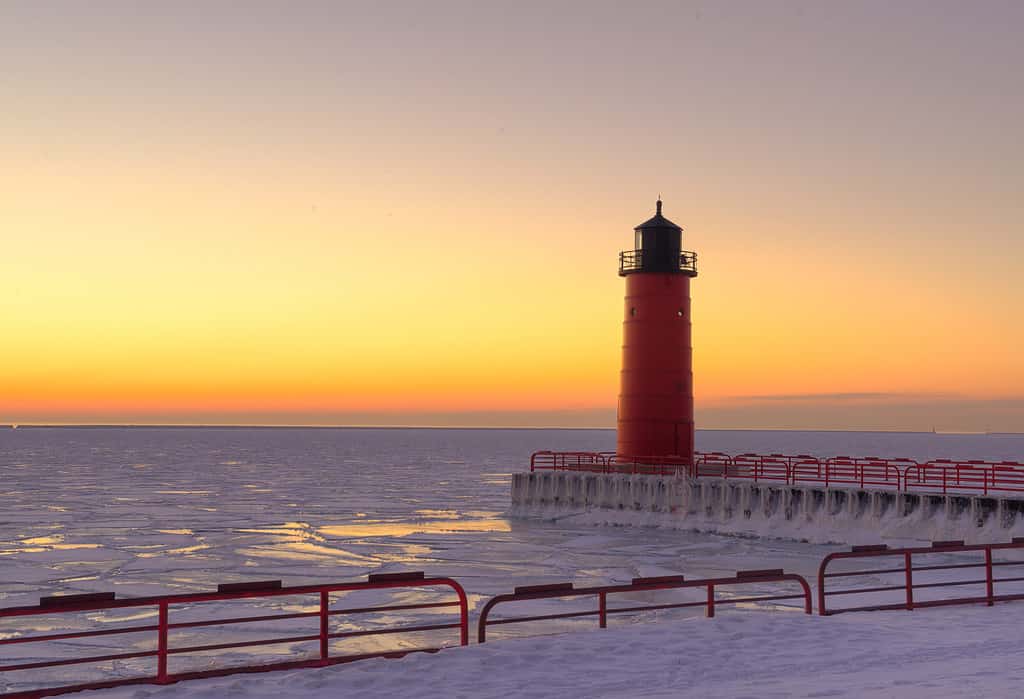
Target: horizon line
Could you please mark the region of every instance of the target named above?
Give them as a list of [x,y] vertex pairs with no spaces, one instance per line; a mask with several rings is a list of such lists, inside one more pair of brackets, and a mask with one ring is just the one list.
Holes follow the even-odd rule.
[[[534,426],[512,425],[430,425],[398,424],[376,425],[354,424],[321,425],[315,424],[264,423],[238,424],[203,423],[30,423],[6,422],[0,424],[0,428],[7,426],[12,430],[21,429],[238,429],[329,429],[344,430],[367,429],[392,430],[397,429],[432,430],[539,430],[565,431],[574,430],[597,431],[616,431],[615,426],[560,426],[542,425]],[[996,436],[1005,435],[1024,435],[1024,432],[1003,431],[877,429],[791,427],[697,427],[695,431],[740,432],[801,432],[846,433],[919,434]]]

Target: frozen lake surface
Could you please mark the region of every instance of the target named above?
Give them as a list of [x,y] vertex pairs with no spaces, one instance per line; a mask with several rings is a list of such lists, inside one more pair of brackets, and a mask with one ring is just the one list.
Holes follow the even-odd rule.
[[[475,596],[506,592],[516,583],[622,581],[641,574],[714,575],[752,567],[781,567],[811,576],[820,557],[834,547],[648,529],[574,526],[570,523],[508,520],[510,473],[527,468],[532,450],[613,450],[613,430],[88,428],[25,428],[0,431],[0,606],[34,603],[38,594],[115,590],[122,596],[206,590],[221,582],[280,577],[290,584],[351,579],[372,572],[415,569],[458,577]],[[1013,459],[1024,457],[1024,436],[822,432],[698,431],[698,449],[734,453],[748,451],[887,456]]]
[[[34,605],[43,594],[111,591],[125,597],[214,590],[218,583],[275,579],[291,585],[361,580],[369,573],[415,570],[458,579],[469,592],[471,613],[488,597],[510,591],[516,585],[571,581],[578,585],[627,582],[634,577],[684,573],[688,578],[728,576],[738,569],[784,568],[813,580],[821,557],[838,547],[766,538],[743,538],[655,528],[588,526],[571,521],[508,519],[511,473],[528,468],[530,453],[537,450],[613,450],[614,430],[34,428],[0,431],[0,607]],[[1024,454],[1023,436],[727,431],[698,431],[698,449],[734,453],[750,451],[930,458],[1020,459]],[[148,660],[78,670],[40,671],[33,677],[0,677],[0,690],[137,675]],[[594,627],[586,617],[532,628],[500,626],[493,639]],[[50,657],[28,644],[5,647],[4,655],[30,662]],[[41,616],[36,624],[13,624],[6,633],[42,633],[57,628]],[[308,651],[301,644],[262,655],[269,660]],[[243,662],[242,653],[225,658],[189,660],[193,669],[210,662]],[[90,615],[100,627],[118,622],[118,613]],[[365,647],[346,646],[353,653],[379,649],[368,640]],[[75,655],[74,644],[62,644],[55,652]],[[404,601],[423,602],[427,593],[410,593]],[[406,649],[421,643],[389,636]],[[132,647],[144,649],[151,638],[137,640]]]

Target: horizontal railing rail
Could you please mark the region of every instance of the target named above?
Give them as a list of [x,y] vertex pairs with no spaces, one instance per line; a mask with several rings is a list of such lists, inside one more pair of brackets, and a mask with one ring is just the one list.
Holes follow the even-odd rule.
[[[608,615],[661,610],[704,607],[706,616],[714,617],[717,606],[746,604],[757,602],[773,602],[801,599],[804,613],[812,614],[811,590],[805,578],[796,574],[787,574],[782,569],[768,570],[740,571],[734,577],[692,580],[688,581],[682,576],[643,577],[634,579],[628,584],[576,588],[570,583],[517,587],[514,592],[493,597],[482,608],[478,622],[477,643],[486,643],[487,628],[491,626],[594,616],[598,618],[599,628],[606,628]],[[597,598],[597,609],[490,619],[490,612],[498,605],[547,599],[580,597]],[[666,590],[695,589],[706,590],[706,597],[700,601],[608,607],[608,595]],[[741,586],[777,582],[797,582],[801,590],[798,594],[768,595],[716,598],[716,590],[721,587]]]
[[615,455],[601,452],[563,452],[542,451],[534,453],[531,457],[531,471],[538,470],[579,470],[605,472],[609,461]]
[[[927,547],[890,548],[885,544],[852,547],[850,551],[837,552],[827,555],[820,564],[818,574],[818,609],[820,615],[825,616],[848,612],[906,609],[985,603],[989,605],[1002,601],[1024,600],[1024,594],[1018,593],[997,594],[996,584],[1024,583],[1024,576],[996,577],[996,569],[1024,566],[1024,560],[993,561],[993,554],[1000,551],[1019,550],[1024,551],[1024,537],[1018,537],[1007,543],[965,545],[963,541],[936,542]],[[828,606],[829,598],[884,594],[899,595],[899,601],[877,603],[843,607]],[[921,590],[934,591],[971,585],[985,588],[984,594],[925,600],[919,599],[915,593]],[[883,559],[882,568],[829,571],[830,567],[838,561],[851,559]],[[933,557],[937,554],[974,554],[977,558],[948,563],[930,561],[926,564],[915,565],[924,555]],[[936,574],[951,571],[961,572],[983,569],[984,578],[941,580],[932,579]],[[847,578],[860,578],[869,577],[871,584],[863,587],[828,588],[827,582]],[[898,584],[878,578],[893,575],[900,579]]]
[[[10,699],[49,696],[85,690],[135,684],[169,684],[183,680],[247,672],[323,666],[371,657],[395,657],[413,652],[435,652],[439,647],[410,648],[398,647],[383,651],[343,655],[332,655],[329,641],[336,639],[458,629],[460,646],[469,644],[468,597],[460,584],[448,577],[427,577],[421,572],[370,575],[366,582],[359,582],[283,587],[280,581],[222,584],[216,592],[119,599],[112,593],[42,597],[38,605],[0,609],[0,622],[20,618],[127,609],[148,609],[157,623],[106,626],[99,629],[25,635],[20,630],[4,627],[0,640],[0,649],[31,644],[131,635],[133,644],[117,651],[85,656],[95,646],[81,645],[73,649],[75,654],[40,661],[38,651],[24,661],[0,660],[0,674],[141,658],[155,658],[153,674],[69,685],[28,689],[0,695]],[[253,664],[175,673],[168,671],[168,660],[173,656],[217,650],[317,642],[318,648],[311,657],[283,662]],[[286,596],[313,596],[316,610],[172,622],[171,615],[179,604],[192,611],[205,603]],[[310,619],[315,626],[298,634],[264,639],[235,640],[197,645],[177,645],[172,631],[284,620]],[[434,587],[448,587],[458,596],[454,601],[394,604],[342,609],[332,608],[331,593]],[[399,612],[458,607],[458,620],[453,622],[408,625],[338,631],[331,629],[330,619],[341,616]],[[154,634],[154,647],[140,650],[136,644],[139,634]],[[15,683],[8,675],[8,687]]]
[[[645,270],[645,255],[642,249],[620,251],[619,256],[619,274],[623,275],[632,272]],[[678,271],[695,275],[697,271],[696,266],[697,256],[695,252],[689,251],[680,251],[676,267]],[[648,257],[647,268],[654,264],[667,264],[671,268],[671,259],[661,262],[656,255],[653,260]]]
[[634,456],[626,457],[614,455],[609,459],[609,472],[621,473],[665,476],[690,473],[692,466],[690,461],[681,457],[669,456]]
[[[725,472],[724,477],[738,479],[747,479],[757,481],[775,481],[789,483],[792,476],[792,457],[780,454],[763,455],[750,453],[745,453],[733,457],[733,470]],[[696,475],[705,475],[699,471]]]
[[732,456],[719,452],[696,452],[693,460],[675,456],[623,456],[608,452],[563,452],[541,451],[531,456],[531,470],[568,470],[592,472],[670,476],[685,475],[696,478],[744,479],[798,485],[819,484],[825,487],[846,486],[864,489],[888,489],[904,492],[980,492],[984,494],[1004,492],[1024,492],[1024,463],[1011,461],[992,462],[939,460],[922,463],[906,458],[858,457],[842,456],[822,458],[809,455],[763,454],[748,453]]
[[937,490],[943,493],[961,491],[981,491],[984,495],[993,492],[1024,492],[1024,465],[1014,462],[964,462],[934,461],[923,464],[910,464],[904,470],[904,481],[908,487]]
[[900,465],[903,460],[894,463],[890,460],[873,457],[864,458],[842,457],[835,457],[822,461],[817,459],[803,462],[794,467],[792,483],[819,483],[827,487],[838,485],[856,486],[862,489],[870,487],[877,488],[891,488],[900,491],[902,482]]

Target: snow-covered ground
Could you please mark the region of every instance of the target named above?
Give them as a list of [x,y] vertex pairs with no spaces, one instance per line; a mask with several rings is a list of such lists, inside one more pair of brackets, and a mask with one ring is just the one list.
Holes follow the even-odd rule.
[[446,650],[434,655],[414,654],[398,660],[377,659],[326,668],[194,681],[170,687],[124,688],[102,693],[102,697],[136,699],[188,696],[192,699],[307,697],[311,699],[357,696],[367,699],[404,696],[486,698],[526,697],[593,698],[600,697],[734,699],[762,699],[800,697],[890,697],[932,699],[939,697],[1016,697],[1024,680],[1024,640],[1019,632],[1024,603],[992,608],[960,608],[820,617],[788,612],[735,611],[715,618],[642,624],[499,642]]
[[[468,590],[473,611],[488,597],[524,584],[571,581],[578,585],[627,581],[634,576],[685,573],[689,578],[728,575],[741,568],[781,568],[813,578],[822,555],[839,547],[765,538],[744,538],[639,527],[596,526],[577,521],[508,519],[510,474],[525,467],[533,450],[606,450],[614,447],[614,431],[558,430],[376,430],[0,429],[0,607],[33,604],[44,594],[115,590],[120,597],[209,590],[224,581],[282,579],[286,585],[365,579],[368,573],[415,569],[458,578]],[[592,627],[592,619],[535,629],[504,627],[486,647],[269,677],[245,676],[160,690],[135,689],[122,692],[193,692],[211,686],[209,696],[279,694],[329,678],[343,688],[356,678],[372,687],[428,687],[417,676],[478,671],[455,694],[515,693],[513,681],[561,688],[575,672],[578,685],[607,687],[584,694],[627,695],[614,677],[655,674],[661,682],[712,682],[714,677],[728,678],[737,695],[766,696],[764,691],[743,688],[736,671],[727,670],[737,653],[768,654],[778,662],[792,644],[805,657],[817,644],[795,637],[806,632],[823,636],[878,624],[894,633],[911,617],[897,614],[818,620],[792,614],[763,615],[747,612],[748,617],[673,621],[616,631],[514,641],[502,637]],[[735,453],[747,451],[887,456],[1018,459],[1024,456],[1024,437],[836,433],[698,432],[698,448]],[[803,657],[785,661],[807,686],[827,685],[824,668]],[[929,656],[929,633],[915,631],[924,613],[914,612],[915,629],[903,630],[900,642]],[[617,649],[598,669],[566,668],[567,659],[604,654],[603,648]],[[503,666],[520,668],[486,690],[472,684]],[[957,612],[991,620],[999,614],[985,609]],[[101,669],[106,677],[129,674],[123,665]],[[1017,608],[1008,604],[1003,635],[1004,640]],[[867,659],[886,652],[864,641]],[[837,674],[847,663],[839,656],[828,659]],[[693,653],[705,653],[706,663],[691,663]],[[60,679],[78,679],[77,670],[62,674]],[[747,633],[762,640],[747,648]],[[649,691],[674,691],[656,682]]]

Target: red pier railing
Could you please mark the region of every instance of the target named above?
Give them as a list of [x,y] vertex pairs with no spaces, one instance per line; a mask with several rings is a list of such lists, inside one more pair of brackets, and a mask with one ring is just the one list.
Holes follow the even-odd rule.
[[[485,643],[488,626],[593,616],[598,616],[599,628],[607,628],[607,615],[695,607],[704,607],[706,616],[714,618],[716,606],[799,599],[803,600],[803,610],[807,615],[812,613],[811,591],[806,579],[796,574],[787,574],[781,569],[740,571],[734,577],[692,580],[688,581],[681,576],[644,577],[634,578],[630,584],[575,588],[571,582],[555,584],[517,587],[513,593],[496,596],[488,601],[481,610],[478,625],[478,643]],[[496,605],[545,599],[597,597],[598,609],[493,619],[488,616]],[[707,597],[700,601],[639,605],[608,608],[608,596],[617,594],[684,589],[705,589]],[[801,588],[800,594],[716,598],[716,589],[721,587],[742,586],[787,581],[797,582]]]
[[670,476],[685,475],[695,478],[739,479],[797,485],[816,485],[892,490],[903,492],[952,492],[975,493],[1024,492],[1024,463],[1011,461],[990,462],[977,460],[967,461],[936,460],[922,463],[906,458],[856,457],[844,456],[821,458],[809,455],[763,454],[746,453],[733,456],[718,452],[696,453],[693,462],[680,457],[662,456],[620,456],[607,452],[563,452],[541,451],[531,456],[531,470],[558,470]]
[[[1024,551],[1024,536],[1007,543],[965,545],[963,541],[934,542],[930,547],[890,548],[886,545],[855,546],[849,551],[829,554],[820,563],[818,578],[818,614],[825,616],[848,612],[905,609],[984,603],[990,606],[995,602],[1024,599],[1024,592],[997,593],[997,586],[1024,582],[1024,576],[995,577],[999,569],[1024,566],[1024,559],[995,561],[994,554],[1014,550]],[[920,592],[933,593],[967,586],[984,589],[984,593],[965,596],[921,599]],[[829,570],[836,561],[851,560],[880,559],[881,567],[836,571]],[[830,598],[855,596],[876,599],[882,594],[884,602],[843,607],[827,606]],[[864,577],[883,584],[827,589],[827,581]],[[980,570],[984,573],[982,578],[959,578],[960,573]],[[953,579],[935,579],[945,577],[953,571]],[[898,602],[887,601],[894,596],[900,597]],[[935,560],[938,555],[944,560]]]
[[531,455],[531,471],[538,470],[560,470],[598,472],[607,472],[610,459],[614,458],[614,453],[602,452],[566,452],[538,451]]
[[[793,465],[814,457],[790,456],[779,454],[762,455],[751,453],[740,454],[733,457],[718,453],[710,455],[699,453],[697,457],[694,472],[699,477],[716,476],[715,469],[722,469],[721,477],[725,478],[754,480],[755,482],[762,481],[789,482],[792,477]],[[724,463],[728,459],[731,463]]]
[[995,462],[973,461],[959,462],[944,460],[937,460],[922,464],[911,464],[905,470],[904,480],[906,488],[925,489],[946,493],[951,492],[974,492],[981,491],[984,495],[993,492],[1024,492],[1024,465],[1011,461]]
[[[342,655],[332,654],[331,640],[459,629],[458,644],[468,646],[468,604],[465,590],[454,579],[416,572],[372,575],[364,582],[284,587],[277,581],[225,584],[215,592],[116,600],[113,592],[41,598],[39,605],[0,609],[0,621],[60,616],[70,631],[47,619],[44,634],[5,627],[0,642],[2,649],[33,648],[17,659],[5,651],[0,672],[5,673],[154,658],[155,672],[97,681],[22,689],[28,683],[7,677],[5,698],[25,699],[134,684],[168,684],[183,680],[245,673],[332,665],[372,657],[398,657],[415,652],[434,652],[441,648],[400,646]],[[1000,572],[1024,565],[1023,536],[1008,543],[966,545],[961,541],[936,542],[926,547],[890,548],[882,543],[830,554],[821,561],[818,578],[818,611],[823,616],[855,611],[913,609],[1024,600],[1024,575]],[[713,617],[720,606],[797,600],[803,613],[812,614],[812,590],[803,576],[774,569],[741,571],[730,577],[687,580],[681,575],[634,578],[629,584],[576,587],[571,582],[517,587],[513,593],[492,597],[481,609],[477,627],[477,642],[485,643],[491,626],[597,616],[599,628],[607,628],[610,615],[702,607],[707,617]],[[219,666],[195,671],[170,672],[169,659],[179,655],[284,644],[316,644],[311,655],[295,660]],[[182,643],[184,630],[283,620],[311,620],[313,628],[286,636],[206,643]],[[450,588],[456,599],[338,608],[332,593],[422,589],[437,587]],[[397,625],[390,617],[385,625],[332,631],[331,619],[346,616],[458,608],[457,621]],[[491,612],[499,605],[580,598],[596,600],[596,608],[491,618]],[[304,596],[314,598],[278,613],[220,616],[215,603]],[[631,594],[687,589],[700,591],[700,599],[609,606],[610,598]],[[115,652],[108,639],[126,635],[150,635],[152,647],[129,645]],[[34,644],[74,642],[63,655],[44,661]],[[103,628],[83,630],[72,619],[83,614]],[[754,588],[745,596],[718,596],[720,588]],[[797,583],[795,594],[763,587],[776,583]],[[946,591],[977,586],[979,594],[942,596]],[[850,569],[839,562],[860,562],[875,559],[879,565]],[[837,580],[863,579],[864,585],[835,588]],[[857,597],[885,595],[881,601],[863,605]],[[834,599],[853,597],[857,604],[837,607]],[[103,613],[115,610],[131,611],[117,618],[105,618]],[[212,611],[217,616],[197,618],[198,610]],[[1020,556],[996,559],[1017,551]],[[60,676],[46,677],[48,685]],[[140,621],[154,616],[156,623]],[[254,635],[266,630],[257,626]]]
[[[0,649],[76,640],[75,655],[36,660],[44,650],[34,650],[20,662],[0,662],[0,674],[144,658],[155,658],[153,672],[139,676],[18,691],[3,697],[24,699],[133,684],[168,684],[187,679],[221,676],[236,673],[325,666],[370,657],[397,657],[412,652],[434,652],[439,647],[395,647],[387,650],[337,656],[331,652],[331,640],[452,629],[459,629],[459,644],[468,645],[468,606],[466,594],[459,582],[447,577],[427,577],[421,572],[370,575],[367,582],[282,587],[280,581],[220,585],[217,592],[125,599],[116,599],[114,592],[41,598],[39,605],[0,609],[0,621],[21,618],[132,609],[128,619],[137,619],[146,614],[156,617],[156,623],[106,626],[98,629],[28,635],[6,626],[0,640]],[[261,647],[280,644],[309,644],[316,649],[310,656],[300,660],[242,665],[175,673],[167,669],[170,657],[218,650]],[[313,628],[294,635],[179,646],[175,633],[183,630],[298,619],[313,621]],[[426,588],[449,587],[456,595],[456,600],[332,609],[331,593]],[[194,620],[172,621],[172,613],[188,610],[190,618],[208,603],[289,596],[290,602],[315,606],[314,610]],[[331,620],[336,617],[458,607],[458,620],[453,622],[378,627],[339,631],[331,629]],[[135,639],[144,634],[154,637],[152,647],[141,650],[135,642],[117,651],[83,656],[92,646],[82,640],[104,637],[102,648],[109,651],[109,638],[130,635]],[[13,677],[8,675],[8,686],[14,686]]]
[[840,456],[822,460],[807,456],[799,463],[793,465],[790,482],[794,484],[802,482],[820,484],[826,487],[837,486],[852,486],[862,488],[877,488],[902,490],[901,480],[902,470],[908,463],[916,463],[905,459],[884,459],[876,457],[861,458]]

